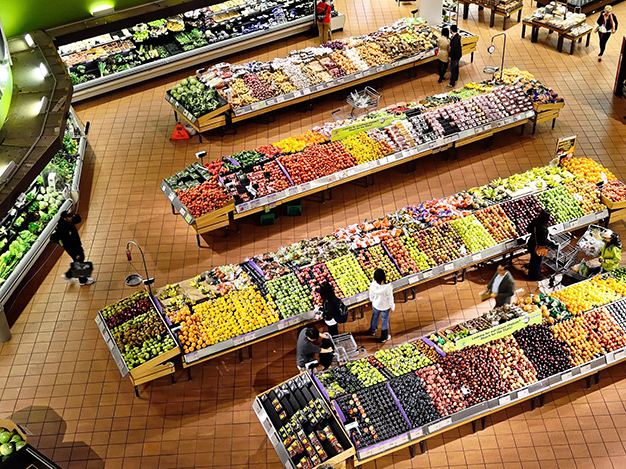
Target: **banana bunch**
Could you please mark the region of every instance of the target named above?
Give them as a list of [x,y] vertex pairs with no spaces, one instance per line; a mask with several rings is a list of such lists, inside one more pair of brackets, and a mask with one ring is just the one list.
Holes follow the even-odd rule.
[[166,285],[160,292],[157,297],[162,300],[178,296],[180,288],[180,284],[169,284],[171,285]]

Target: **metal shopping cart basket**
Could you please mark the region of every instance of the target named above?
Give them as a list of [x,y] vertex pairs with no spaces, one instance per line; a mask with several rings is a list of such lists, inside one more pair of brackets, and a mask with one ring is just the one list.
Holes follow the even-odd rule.
[[351,92],[347,97],[346,101],[350,108],[349,117],[346,115],[347,111],[345,107],[332,112],[332,115],[335,121],[342,121],[348,119],[355,119],[359,117],[362,117],[377,109],[379,105],[379,101],[382,95],[372,87],[366,86],[363,90]]
[[357,344],[352,334],[350,333],[345,333],[332,336],[330,340],[332,341],[334,350],[333,365],[337,365],[349,362],[359,358],[360,355],[367,353],[364,347]]

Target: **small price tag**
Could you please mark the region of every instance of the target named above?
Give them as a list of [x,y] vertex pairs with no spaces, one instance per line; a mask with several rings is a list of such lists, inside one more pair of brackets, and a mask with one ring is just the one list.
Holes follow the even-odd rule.
[[243,344],[247,341],[246,340],[245,336],[240,336],[235,338],[234,337],[233,342],[234,346],[238,346]]
[[444,265],[444,271],[447,272],[454,269],[454,265],[451,263]]
[[297,97],[295,98],[302,96],[302,92],[299,90],[297,90],[293,92],[294,97]]
[[568,372],[566,372],[561,375],[561,380],[562,382],[570,380],[572,377],[572,372],[570,371]]
[[511,402],[511,398],[510,394],[499,399],[499,405],[501,406],[509,404]]
[[591,370],[591,366],[590,364],[586,364],[586,365],[581,366],[580,371],[581,369],[581,374],[585,374],[590,372]]
[[277,96],[275,99],[277,103],[281,103],[284,102],[285,98],[285,97],[281,95],[282,96]]
[[518,398],[521,399],[528,397],[530,393],[529,390],[530,389],[523,389],[519,391],[518,392]]
[[[409,150],[403,150],[402,152],[402,156],[403,158],[407,158],[407,157],[411,156],[412,152]],[[399,159],[397,155],[396,158],[397,159]]]
[[421,428],[414,429],[410,431],[410,438],[412,439],[416,439],[422,437],[424,434],[423,427],[419,427]]
[[476,262],[480,260],[482,257],[480,253],[476,253],[478,254],[473,254],[471,257],[472,262]]

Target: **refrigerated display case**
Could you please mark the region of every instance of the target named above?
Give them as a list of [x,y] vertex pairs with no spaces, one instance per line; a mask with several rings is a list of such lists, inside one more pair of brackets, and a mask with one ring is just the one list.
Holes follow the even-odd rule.
[[66,66],[74,84],[74,102],[83,99],[174,71],[186,66],[192,66],[202,61],[214,59],[242,50],[309,30],[314,24],[314,0],[229,0],[223,3],[185,12],[181,14],[144,23],[139,22],[132,27],[115,30],[99,36],[58,46],[58,52]]

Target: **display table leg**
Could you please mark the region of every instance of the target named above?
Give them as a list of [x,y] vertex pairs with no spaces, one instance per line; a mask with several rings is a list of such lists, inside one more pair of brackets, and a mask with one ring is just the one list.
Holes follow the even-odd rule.
[[534,120],[533,119],[533,124],[532,135],[534,135],[536,131],[537,120],[536,116]]
[[469,8],[469,4],[468,3],[464,3],[463,8],[463,19],[466,20],[468,19]]
[[535,26],[532,26],[531,33],[531,41],[532,43],[536,43],[538,39],[538,34],[539,30],[540,29]]
[[197,243],[198,247],[202,247],[201,244],[201,239],[199,234],[196,234]]
[[491,10],[490,19],[490,27],[494,27],[495,21],[495,10]]
[[412,300],[415,300],[416,298],[416,287],[411,287],[412,295]]
[[411,458],[412,460],[415,456],[415,446],[413,445],[411,446],[409,446],[410,459]]
[[564,40],[564,36],[561,34],[559,34],[557,45],[557,50],[558,52],[562,52]]
[[138,386],[134,386],[136,397],[138,398],[140,397],[139,393]]
[[170,375],[171,381],[172,386],[174,383],[175,385],[175,376],[176,375],[172,374]]
[[475,62],[474,61],[474,52],[472,52],[471,55],[471,63]]
[[570,55],[573,55],[574,51],[575,43],[575,41],[571,41],[570,51]]
[[475,433],[477,432],[477,420],[473,420],[472,423],[472,432]]
[[595,384],[598,385],[599,385],[600,377],[600,373],[602,372],[598,371],[594,376],[595,376]]
[[522,124],[521,127],[520,135],[523,136],[525,132],[525,124]]
[[508,17],[509,16],[504,16],[503,19],[503,31],[507,30],[506,29],[506,25]]
[[243,350],[244,349],[240,348],[238,349],[239,361],[241,364],[243,361]]
[[427,440],[423,440],[419,442],[421,454],[423,454],[426,452],[427,448]]
[[360,314],[361,312],[360,317],[362,319],[364,319],[365,315],[364,316],[365,307],[362,305],[360,308]]
[[589,47],[590,43],[591,34],[590,32],[587,36],[586,42],[586,46],[584,47]]
[[404,303],[407,303],[408,301],[408,290],[404,290],[403,292],[404,298]]
[[554,129],[556,121],[556,119],[555,117],[552,121],[552,127],[550,128]]
[[478,8],[479,11],[483,11],[484,9],[484,7],[479,5]]
[[173,215],[177,215],[177,213],[173,204],[171,204],[172,213]]
[[464,269],[466,268],[462,269],[461,274],[461,282],[464,282],[466,279],[466,269]]
[[521,39],[525,38],[526,26],[526,24],[522,24]]
[[542,407],[545,405],[545,394],[541,394],[539,397],[539,406]]
[[481,421],[482,430],[485,430],[486,428],[486,420],[487,418],[482,416]]
[[521,20],[521,17],[522,11],[521,8],[518,12],[517,20],[518,24]]
[[248,349],[249,360],[252,360],[253,356],[252,349],[252,345],[250,345],[247,347]]

